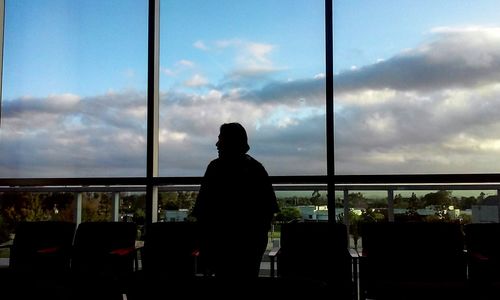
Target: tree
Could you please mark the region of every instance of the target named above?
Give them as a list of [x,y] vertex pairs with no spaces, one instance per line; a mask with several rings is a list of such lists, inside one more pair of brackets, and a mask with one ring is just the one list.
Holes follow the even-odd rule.
[[276,221],[279,222],[284,223],[289,222],[295,220],[300,220],[302,217],[299,209],[295,207],[285,207],[280,209],[280,213],[279,211],[276,216]]
[[473,206],[471,205],[475,205],[478,203],[478,199],[472,196],[468,197],[461,197],[459,208],[462,209],[469,209]]
[[312,194],[310,199],[310,203],[313,205],[317,206],[326,205],[327,203],[326,198],[322,198],[321,195],[318,190],[314,190]]
[[348,202],[351,207],[360,208],[366,208],[368,207],[367,203],[367,199],[365,199],[363,194],[359,192],[357,193],[350,193],[348,196]]
[[438,191],[434,193],[429,193],[425,195],[424,195],[423,199],[422,199],[426,206],[434,206],[439,209],[443,209],[441,210],[447,209],[448,206],[452,205],[451,191],[441,190]]

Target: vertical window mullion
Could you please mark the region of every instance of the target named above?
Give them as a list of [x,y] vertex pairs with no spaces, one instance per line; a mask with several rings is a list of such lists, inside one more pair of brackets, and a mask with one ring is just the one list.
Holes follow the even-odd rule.
[[159,0],[149,0],[148,27],[148,82],[147,101],[148,105],[147,118],[147,172],[146,201],[146,225],[157,221],[158,193],[158,187],[155,185],[154,178],[158,176],[159,130],[159,21]]
[[334,113],[333,84],[333,0],[325,0],[325,55],[326,63],[325,61],[326,97],[326,136],[327,163],[328,193],[328,218],[331,222],[335,222],[335,198],[334,175]]
[[3,62],[4,34],[4,30],[5,8],[5,0],[0,0],[0,125],[1,127],[2,111],[2,91],[3,71]]

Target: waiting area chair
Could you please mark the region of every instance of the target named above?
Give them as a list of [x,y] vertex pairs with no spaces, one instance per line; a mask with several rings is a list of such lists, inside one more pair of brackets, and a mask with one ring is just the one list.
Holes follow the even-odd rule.
[[159,222],[148,225],[144,240],[144,246],[141,251],[142,263],[142,271],[157,276],[175,278],[187,278],[194,277],[198,271],[197,269],[198,265],[199,237],[198,224],[194,222]]
[[72,244],[76,226],[76,223],[57,221],[34,221],[30,222],[24,221],[17,224],[14,231],[15,235],[12,245],[8,246],[10,250],[9,268],[0,270],[0,284],[4,286],[2,289],[2,296],[8,299],[21,299],[35,297],[39,299],[58,299],[54,292],[64,290],[62,282],[70,269],[70,265],[72,249]]
[[9,267],[13,270],[26,272],[27,271],[56,272],[68,271],[70,267],[70,262],[73,238],[75,232],[76,224],[69,222],[47,221],[38,221],[36,222],[21,222],[16,226],[15,235],[11,249],[10,256]]
[[465,243],[467,251],[468,269],[468,274],[471,285],[474,290],[475,299],[498,299],[500,296],[500,223],[475,223],[473,224],[468,224],[464,226],[465,238]]
[[325,296],[331,296],[335,295],[334,299],[354,299],[356,292],[356,276],[353,276],[355,265],[355,258],[349,250],[347,229],[344,224],[323,222],[297,222],[281,224],[280,249],[270,252],[272,264],[276,258],[278,277],[289,280],[317,282],[318,284],[315,293],[321,293]]
[[136,269],[137,262],[136,243],[137,228],[135,223],[117,222],[85,222],[78,225],[68,222],[39,221],[41,222],[21,222],[16,226],[15,235],[11,249],[9,268],[0,271],[0,282],[3,286],[1,296],[7,299],[69,299],[73,300],[86,299],[122,299],[122,295],[126,293],[130,277]]
[[121,222],[83,222],[77,226],[71,254],[71,268],[64,283],[66,289],[65,299],[81,300],[86,299],[122,299],[122,295],[126,294],[128,278],[134,272],[137,255],[135,247],[137,232],[137,227],[135,223]]
[[164,293],[166,297],[182,296],[186,297],[191,296],[198,292],[196,286],[200,287],[203,282],[207,282],[209,280],[202,280],[198,274],[199,254],[199,236],[198,223],[192,222],[158,222],[147,225],[144,237],[144,245],[140,251],[142,266],[141,270],[135,273],[133,279],[132,288],[128,293],[128,299],[157,299],[159,293]]
[[469,297],[466,260],[464,253],[464,237],[460,224],[439,222],[429,223],[418,222],[412,223],[367,223],[361,224],[360,230],[362,239],[362,252],[359,269],[361,298],[378,299],[474,299]]

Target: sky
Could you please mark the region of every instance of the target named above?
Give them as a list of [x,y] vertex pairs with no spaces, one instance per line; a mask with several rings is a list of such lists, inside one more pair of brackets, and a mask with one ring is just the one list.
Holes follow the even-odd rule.
[[[498,1],[334,0],[335,170],[337,174],[454,173],[497,172],[500,167],[497,159],[500,149],[498,113],[500,109],[500,10]],[[248,1],[216,0],[162,1],[160,8],[160,176],[202,176],[208,162],[216,157],[215,143],[220,125],[225,122],[241,122],[248,131],[251,155],[262,162],[271,175],[326,175],[324,3],[318,0],[260,0]],[[146,158],[147,1],[129,0],[46,1],[6,0],[2,106],[0,133],[0,177],[56,177],[145,176]]]

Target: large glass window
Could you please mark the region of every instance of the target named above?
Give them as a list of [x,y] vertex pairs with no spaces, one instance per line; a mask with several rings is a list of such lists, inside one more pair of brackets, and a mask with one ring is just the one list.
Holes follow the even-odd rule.
[[498,158],[500,151],[500,96],[500,33],[499,20],[500,2],[485,0],[471,2],[450,0],[440,1],[423,0],[383,1],[360,1],[336,0],[334,4],[335,106],[335,166],[337,174],[442,173],[498,172],[500,165]]
[[249,153],[264,164],[271,175],[326,175],[325,57],[324,0],[235,1],[231,0],[213,1],[200,0],[188,1],[161,0],[160,5],[160,66],[161,70],[160,81],[160,176],[202,176],[208,162],[218,154],[215,147],[220,124],[227,122],[240,122],[247,130],[251,148]]
[[5,39],[2,114],[0,133],[0,177],[8,178],[25,177],[145,176],[146,170],[146,98],[147,76],[147,34],[148,2],[129,0],[104,1],[94,0],[79,1],[63,0],[46,1],[6,0],[5,11]]

